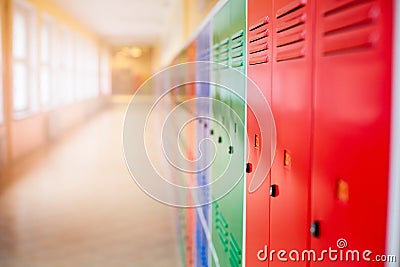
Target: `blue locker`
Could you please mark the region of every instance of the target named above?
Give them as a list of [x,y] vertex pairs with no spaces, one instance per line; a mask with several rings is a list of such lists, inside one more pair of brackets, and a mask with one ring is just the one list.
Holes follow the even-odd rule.
[[[204,266],[208,267],[210,262],[207,234],[209,237],[210,221],[210,208],[208,204],[200,207],[196,208],[195,238],[196,248],[196,253],[195,266]],[[211,116],[210,111],[210,101],[208,100],[210,96],[210,86],[206,83],[196,83],[196,97],[199,98],[196,105],[198,120],[196,132],[197,137],[196,144],[199,145],[201,140],[209,137],[210,131],[210,120],[207,119]],[[211,27],[208,22],[199,34],[197,41],[196,60],[202,62],[197,64],[196,69],[196,80],[203,81],[210,81],[210,73],[207,64],[203,62],[210,62],[211,40]],[[208,142],[202,142],[202,155],[200,155],[200,151],[196,149],[197,153],[196,158],[200,159],[196,167],[197,170],[203,170],[196,173],[197,186],[207,185],[210,180],[210,170],[204,168],[210,160],[209,155]],[[200,201],[210,201],[210,193],[204,186],[204,190],[201,191]]]

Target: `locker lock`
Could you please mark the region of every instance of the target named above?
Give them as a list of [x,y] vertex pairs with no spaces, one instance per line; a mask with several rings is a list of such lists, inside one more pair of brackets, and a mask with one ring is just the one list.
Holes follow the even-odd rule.
[[222,143],[222,138],[223,137],[219,136],[218,141],[218,143]]
[[279,196],[279,189],[278,185],[274,184],[270,186],[270,195],[271,197],[275,197]]
[[233,146],[229,146],[228,152],[229,154],[233,154],[234,153],[234,149]]
[[310,229],[310,234],[311,232],[312,236],[318,238],[320,235],[320,223],[319,221],[316,221],[312,222]]
[[211,136],[212,135],[214,135],[214,130],[212,128],[210,131]]
[[252,164],[251,163],[247,163],[246,166],[246,173],[251,173],[252,171]]

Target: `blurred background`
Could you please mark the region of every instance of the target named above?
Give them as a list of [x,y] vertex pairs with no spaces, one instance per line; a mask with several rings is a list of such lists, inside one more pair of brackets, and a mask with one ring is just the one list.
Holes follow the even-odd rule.
[[[174,230],[173,210],[151,199],[141,192],[130,177],[124,163],[121,138],[124,112],[130,98],[144,81],[171,61],[197,28],[218,0],[0,0],[1,25],[0,139],[0,267],[51,266],[178,266],[179,262]],[[152,93],[149,89],[143,98],[142,105],[148,105]]]

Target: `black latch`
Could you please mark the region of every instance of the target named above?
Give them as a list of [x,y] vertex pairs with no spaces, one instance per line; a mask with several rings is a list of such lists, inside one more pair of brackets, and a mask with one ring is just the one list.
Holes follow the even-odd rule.
[[320,235],[320,225],[319,221],[316,221],[312,222],[310,229],[310,234],[311,232],[312,236],[318,238]]
[[270,186],[270,196],[273,197],[277,197],[279,194],[279,189],[278,185],[274,184]]
[[251,173],[252,171],[252,164],[251,163],[247,163],[246,166],[246,173]]

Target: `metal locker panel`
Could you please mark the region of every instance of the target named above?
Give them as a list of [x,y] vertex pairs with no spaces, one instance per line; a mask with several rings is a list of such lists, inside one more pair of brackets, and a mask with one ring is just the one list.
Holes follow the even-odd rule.
[[[230,67],[244,74],[246,73],[246,20],[246,1],[242,0],[230,0],[230,26],[229,33],[230,37],[229,52]],[[246,91],[245,93],[246,83],[244,76],[238,75],[232,75],[232,70],[227,78],[229,86],[236,93],[230,93],[228,97],[228,103],[231,107],[230,122],[228,126],[231,133],[235,135],[235,125],[237,131],[239,122],[231,120],[236,117],[232,112],[236,112],[237,115],[244,123],[245,119],[245,111],[246,107],[245,103]],[[244,132],[244,128],[239,130]]]
[[[314,2],[299,0],[280,0],[274,2],[273,57],[272,109],[276,124],[277,138],[277,147],[272,169],[270,195],[270,250],[286,249],[302,251],[308,247],[309,239],[309,216],[310,174],[311,126],[313,99],[313,52]],[[270,266],[281,266],[286,263],[275,258],[270,259]],[[298,262],[295,266],[306,266],[306,262]]]
[[[200,141],[209,137],[211,119],[205,119],[211,117],[210,108],[210,101],[205,99],[210,97],[210,85],[206,83],[198,83],[196,86],[196,96],[203,99],[197,102],[196,110],[197,114],[195,114],[201,118],[198,121],[196,133],[197,137],[196,147],[197,154],[196,159],[201,159],[195,170],[200,170],[204,168],[211,159],[209,147],[206,142],[201,148],[201,152],[197,148],[200,144]],[[201,266],[208,267],[210,264],[210,254],[207,236],[210,232],[210,205],[204,205],[204,206],[196,208],[196,230],[195,234],[196,246],[196,266]],[[208,62],[211,58],[211,26],[209,22],[204,27],[199,34],[197,41],[196,60]],[[197,80],[204,81],[210,81],[210,75],[209,66],[203,63],[197,64],[196,74]],[[210,169],[206,169],[196,173],[196,181],[198,186],[203,186],[210,183]],[[201,193],[200,199],[202,200],[211,201],[210,192],[205,188]]]
[[[223,71],[226,67],[222,66],[224,65],[228,66],[229,64],[229,7],[229,2],[224,5],[218,13],[214,16],[212,24],[213,38],[212,42],[213,46],[212,61],[223,65],[214,66],[213,69],[211,78],[213,82],[218,83],[223,82]],[[211,94],[214,99],[227,103],[226,97],[227,95],[226,91],[217,86],[211,86]],[[213,105],[212,109],[215,116],[216,121],[226,123],[226,118],[227,114],[223,114],[221,108],[217,105]]]
[[[385,254],[385,243],[387,208],[391,97],[392,35],[393,1],[377,1],[358,1],[350,5],[334,1],[317,1],[316,76],[315,111],[312,180],[312,222],[319,227],[319,232],[311,240],[311,248],[319,250],[330,246],[340,250],[335,243],[340,239],[347,240],[347,247],[341,250],[373,251],[373,257],[377,254]],[[334,262],[327,260],[311,264],[311,266],[359,266],[358,262]],[[361,265],[376,266],[385,266],[380,262],[368,262]]]
[[[244,231],[243,227],[244,217],[244,190],[245,179],[244,175],[245,165],[245,113],[246,109],[245,100],[245,93],[246,83],[245,76],[238,73],[235,75],[227,74],[228,83],[232,84],[231,89],[233,90],[228,97],[228,103],[231,108],[227,125],[231,138],[231,144],[229,144],[232,148],[231,159],[233,163],[230,172],[234,175],[241,175],[239,182],[233,190],[220,202],[221,206],[226,203],[227,205],[227,212],[225,212],[225,216],[228,222],[231,222],[230,228],[229,245],[229,260],[230,266],[242,266],[243,246],[243,235]],[[245,68],[246,56],[245,52],[246,36],[245,32],[246,22],[246,0],[230,0],[230,59],[230,66],[241,73],[245,74]]]
[[[248,5],[247,42],[248,46],[247,69],[247,75],[259,88],[269,104],[271,104],[272,64],[269,60],[272,56],[272,37],[271,33],[273,29],[272,22],[273,7],[272,2],[262,2],[255,0],[249,0]],[[250,193],[249,188],[254,173],[251,172],[246,174],[246,266],[268,266],[268,262],[263,262],[258,259],[258,252],[269,244],[269,198],[270,176],[268,177],[257,191]],[[258,99],[253,99],[254,95],[250,95],[248,91],[247,98],[248,107],[247,110],[247,148],[248,162],[254,166],[258,164],[269,164],[265,162],[259,162],[262,146],[271,146],[270,140],[265,136],[265,140],[261,140],[261,131],[253,112],[259,114],[263,114],[262,110],[266,109]]]
[[[186,266],[194,266],[195,262],[195,236],[195,215],[196,211],[195,208],[187,208],[187,230],[186,237],[187,235],[186,246]],[[196,124],[194,120],[186,125],[187,131],[185,131],[186,136],[184,137],[186,142],[186,157],[190,163],[189,163],[192,167],[188,169],[195,169],[193,165],[195,161],[196,135]],[[195,84],[191,83],[185,85],[185,99],[189,100],[190,106],[195,105],[195,101],[193,101],[196,96],[196,91]],[[186,58],[185,62],[191,62],[196,60],[196,48],[197,44],[195,40],[190,43],[186,49]],[[196,72],[195,65],[189,65],[187,68],[187,76],[190,82],[196,79]],[[186,177],[187,187],[196,187],[195,174],[191,173],[187,173],[185,179]],[[193,195],[188,194],[188,204],[191,205],[195,204]],[[195,115],[191,114],[188,118],[192,118]],[[194,107],[189,110],[195,110],[195,107]]]
[[[242,266],[243,219],[243,203],[244,177],[238,183],[226,196],[212,204],[212,238],[220,266]],[[216,60],[228,66],[219,68],[212,73],[218,78],[214,81],[227,85],[231,85],[234,78],[229,74],[230,70],[228,68],[231,64],[233,48],[238,48],[233,52],[239,52],[244,50],[244,44],[240,45],[239,39],[245,41],[245,36],[243,31],[241,37],[235,34],[241,30],[244,31],[245,22],[244,18],[245,6],[245,0],[230,0],[215,17],[213,23],[213,28],[214,35],[213,44],[218,50],[216,53],[218,56]],[[238,174],[243,173],[244,167],[244,126],[241,126],[239,122],[235,123],[232,119],[232,111],[228,109],[222,112],[220,108],[213,106],[213,114],[216,120],[221,124],[219,128],[214,122],[213,125],[214,134],[212,137],[216,144],[218,152],[215,159],[212,169],[212,179],[217,179],[229,162],[234,162],[230,166],[228,172]],[[238,114],[244,121],[244,102],[233,99],[229,91],[220,89],[218,97],[223,103],[238,110]],[[244,81],[241,87],[236,84],[239,94],[242,89],[242,96],[244,92],[245,84]],[[231,16],[234,11],[236,15],[240,9],[244,14],[240,16]],[[244,52],[243,55],[235,55],[245,60]],[[237,105],[232,105],[232,100],[236,101]],[[226,131],[221,128],[226,126]]]
[[[187,261],[187,221],[188,223],[187,214],[187,210],[184,208],[176,208],[176,225],[177,233],[179,244],[179,248],[181,259],[182,265],[185,266]],[[186,177],[178,170],[172,167],[171,171],[172,181],[176,184],[182,184]],[[184,87],[174,90],[170,93],[171,100],[171,104],[181,101],[183,93],[185,89]],[[175,84],[179,82],[182,78],[177,72],[171,73],[171,84]],[[182,193],[182,191],[179,191],[176,196],[179,200],[180,203],[184,203],[187,198],[187,195]],[[172,65],[180,64],[183,60],[183,53],[181,53],[173,60]],[[177,154],[173,154],[173,162],[179,162],[180,159],[177,156]]]
[[[195,208],[180,208],[179,211],[181,224],[180,231],[180,237],[182,258],[184,266],[194,266],[195,246],[194,232],[195,232]],[[196,130],[195,123],[189,123],[182,129],[182,133],[176,141],[180,142],[181,152],[183,155],[174,161],[185,168],[190,170],[194,169],[193,162],[194,156],[195,132]],[[193,99],[195,96],[195,90],[194,85],[181,85],[172,96],[172,102],[175,107],[187,100]],[[195,53],[196,45],[194,42],[181,51],[175,62],[177,64],[195,60]],[[178,170],[176,176],[177,181],[174,183],[189,187],[195,187],[195,175],[191,173],[186,173]],[[184,83],[188,79],[195,80],[195,70],[191,68],[182,68],[182,71],[174,74],[173,80],[177,83]],[[182,203],[186,203],[187,207],[194,204],[193,196],[191,195],[189,191],[180,191],[181,192],[177,197],[181,199]],[[188,120],[194,116],[187,111],[186,113],[182,112],[182,116]],[[182,123],[178,118],[177,123]],[[184,125],[177,125],[177,127],[181,127]]]
[[[224,170],[225,164],[229,156],[222,152],[227,139],[228,141],[227,135],[223,128],[226,120],[226,113],[222,113],[221,105],[216,101],[220,101],[224,102],[226,93],[222,91],[222,89],[217,86],[211,86],[211,97],[215,100],[212,104],[212,114],[214,121],[212,124],[213,135],[210,131],[210,136],[216,145],[216,154],[211,169],[211,177],[213,182],[220,177]],[[229,43],[228,35],[229,19],[229,6],[227,2],[214,17],[212,24],[213,38],[212,42],[213,46],[213,51],[212,58],[215,63],[227,64],[228,51],[227,46]],[[216,256],[220,266],[229,266],[227,244],[227,239],[229,234],[226,229],[228,226],[224,217],[224,211],[220,211],[218,201],[215,201],[211,207],[211,225],[212,243],[215,249]],[[222,69],[225,67],[217,65],[219,66],[212,66],[211,80],[217,84],[222,82]],[[212,261],[212,266],[217,266],[215,261]],[[213,184],[212,191],[216,188]]]

